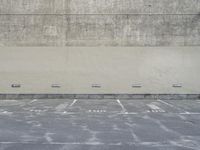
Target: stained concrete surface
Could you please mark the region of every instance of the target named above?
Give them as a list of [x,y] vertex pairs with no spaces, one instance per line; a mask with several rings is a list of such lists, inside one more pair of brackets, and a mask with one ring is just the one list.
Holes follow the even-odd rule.
[[0,100],[0,150],[53,150],[127,150],[200,150],[200,100],[194,100],[190,101],[186,100],[116,100],[99,100],[91,99],[93,100],[65,99],[60,99],[54,100],[50,99],[40,100],[35,99],[33,100]]
[[39,0],[35,1],[29,0],[0,0],[0,46],[199,46],[200,30],[200,0],[126,0],[44,0]]
[[[0,48],[0,90],[1,94],[184,94],[200,94],[200,83],[199,79],[200,69],[200,47],[41,47],[34,48],[32,47],[9,47],[5,48]],[[21,88],[13,88],[11,84],[20,84]],[[60,88],[52,88],[52,84],[59,84]],[[97,85],[100,87],[95,87],[92,85]],[[139,85],[139,87],[135,87],[135,85]],[[174,85],[178,85],[178,87],[174,87]]]

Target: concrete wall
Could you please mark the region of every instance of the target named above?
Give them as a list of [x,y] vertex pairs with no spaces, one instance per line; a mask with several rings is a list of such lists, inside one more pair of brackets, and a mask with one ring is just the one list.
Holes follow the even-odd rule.
[[[200,50],[198,46],[200,46],[200,0],[0,0],[0,46],[8,46],[11,48],[0,48],[0,93],[77,93],[81,94],[106,93],[142,93],[196,94],[200,93],[200,84],[198,79],[200,72]],[[66,48],[29,48],[33,46],[58,46]],[[13,83],[19,83],[23,86],[20,88],[10,88]],[[62,88],[51,88],[51,84],[57,84],[61,84]],[[102,88],[91,88],[92,84],[100,84]],[[173,84],[182,84],[184,87],[176,88],[172,87]],[[133,84],[142,85],[142,88],[132,88]],[[185,48],[166,48],[170,46],[182,46]],[[25,48],[12,48],[14,46],[19,47],[30,46]],[[96,46],[96,48],[88,48],[91,46]],[[138,47],[148,47],[147,49]]]
[[[97,48],[91,47],[79,48],[81,47],[49,48],[30,48],[26,47],[22,48],[0,48],[0,93],[8,94],[8,93],[51,94],[121,94],[148,94],[200,94],[200,82],[199,78],[200,72],[200,47],[184,47],[180,48],[158,47],[144,48],[132,47],[109,47],[105,48],[101,47]],[[12,88],[11,84],[20,84],[21,88]],[[61,88],[52,88],[51,84],[59,84]]]
[[0,0],[0,46],[200,46],[200,0]]

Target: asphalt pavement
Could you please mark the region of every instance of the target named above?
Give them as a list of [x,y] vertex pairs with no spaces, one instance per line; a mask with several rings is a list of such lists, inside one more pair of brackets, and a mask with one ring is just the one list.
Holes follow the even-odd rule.
[[89,99],[33,99],[29,100],[0,100],[0,150],[200,150],[200,100],[135,100],[105,99],[101,100]]

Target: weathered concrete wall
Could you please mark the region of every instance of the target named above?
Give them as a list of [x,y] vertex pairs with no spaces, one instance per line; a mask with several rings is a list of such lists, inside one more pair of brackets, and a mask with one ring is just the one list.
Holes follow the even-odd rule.
[[[10,93],[53,94],[137,94],[200,94],[200,82],[199,78],[200,72],[200,47],[184,47],[180,48],[158,47],[145,48],[145,47],[136,48],[126,47],[102,47],[96,48],[92,47],[78,48],[80,47],[50,48],[31,48],[25,47],[15,48],[9,47],[11,48],[0,48],[0,93],[8,94]],[[21,88],[12,88],[11,84],[21,84]],[[51,84],[59,84],[61,88],[52,88]]]
[[200,46],[200,0],[117,0],[33,0],[0,0],[0,45],[3,46]]

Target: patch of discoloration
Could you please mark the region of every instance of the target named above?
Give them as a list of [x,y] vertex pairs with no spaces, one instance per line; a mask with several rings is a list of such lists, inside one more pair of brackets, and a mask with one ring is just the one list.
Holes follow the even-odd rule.
[[69,102],[64,102],[66,103],[59,104],[59,105],[55,107],[55,112],[59,114],[63,114],[64,112],[64,115],[66,111],[65,111],[69,104],[67,103]]
[[30,120],[32,121],[27,121],[28,124],[30,124],[34,127],[41,127],[43,125],[38,121]]
[[52,137],[50,136],[54,134],[55,133],[45,133],[44,138],[45,138],[47,142],[51,144],[53,141]]
[[39,141],[43,138],[35,135],[31,135],[25,134],[20,137],[20,141],[26,143],[34,143]]
[[13,112],[6,111],[2,110],[0,110],[0,115],[12,116],[13,114]]
[[17,100],[0,100],[0,106],[10,106],[23,105],[24,103],[24,102]]

